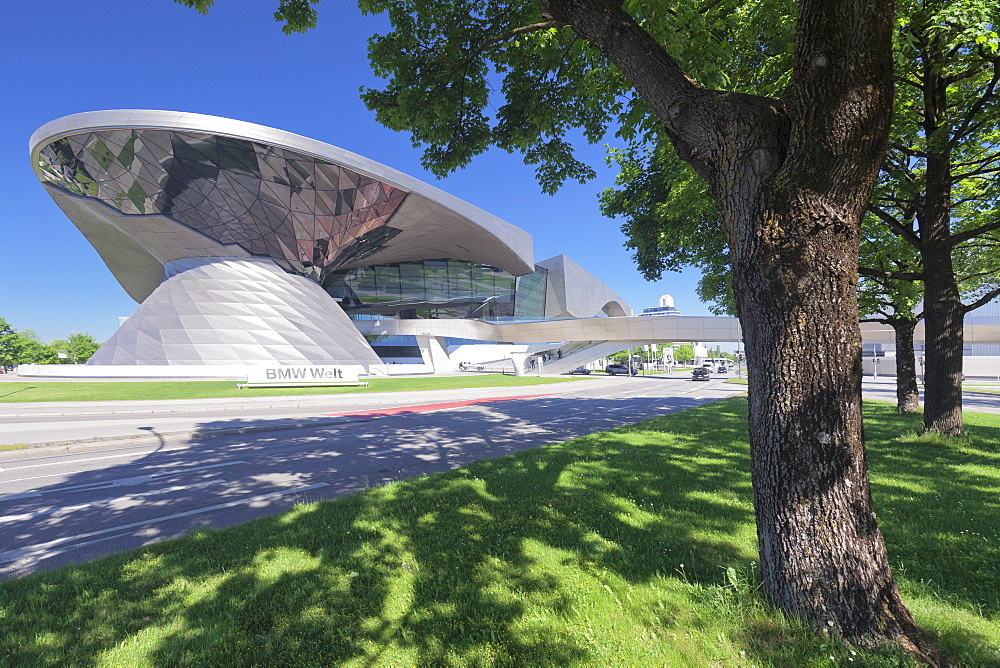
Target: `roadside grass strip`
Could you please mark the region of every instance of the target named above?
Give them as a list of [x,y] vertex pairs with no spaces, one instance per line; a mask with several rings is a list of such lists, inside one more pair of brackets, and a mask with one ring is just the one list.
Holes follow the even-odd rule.
[[[771,609],[762,598],[755,569],[756,547],[745,425],[746,398],[740,397],[603,433],[377,488],[344,499],[315,503],[304,500],[286,513],[224,530],[206,531],[87,564],[0,583],[0,666],[304,665],[389,666],[405,665],[784,666],[908,665],[892,651],[863,652],[815,635]],[[889,404],[867,404],[866,425],[876,507],[900,586],[919,623],[940,642],[958,664],[996,666],[1000,659],[1000,417],[966,413],[971,440],[955,442],[917,437],[920,417],[896,415]]]
[[368,387],[313,387],[257,388],[250,391],[238,389],[236,381],[215,381],[109,382],[92,381],[84,382],[47,382],[12,381],[0,384],[0,403],[75,401],[160,400],[329,394],[354,394],[361,393],[499,387],[537,385],[580,380],[580,376],[562,378],[488,374],[479,375],[414,378],[378,378],[370,380]]

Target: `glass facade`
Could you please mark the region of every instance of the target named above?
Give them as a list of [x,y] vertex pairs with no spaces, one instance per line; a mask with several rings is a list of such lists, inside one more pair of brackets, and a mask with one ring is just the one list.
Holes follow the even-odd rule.
[[461,318],[490,320],[513,317],[544,318],[547,271],[541,268],[525,276],[517,277],[494,267],[472,262],[450,259],[429,259],[421,261],[394,263],[330,272],[323,281],[323,286],[331,296],[338,299],[342,308],[356,319],[378,316],[402,319],[435,318]]
[[324,160],[252,141],[189,131],[123,129],[87,132],[58,139],[40,151],[39,166],[49,183],[79,195],[93,197],[127,215],[162,214],[223,244],[235,244],[253,255],[270,257],[288,272],[307,275],[320,282],[327,272],[370,255],[401,231],[386,225],[408,194],[404,191]]

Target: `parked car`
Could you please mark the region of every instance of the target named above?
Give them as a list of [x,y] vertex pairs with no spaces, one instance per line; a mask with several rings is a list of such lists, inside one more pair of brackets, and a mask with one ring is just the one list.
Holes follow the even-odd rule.
[[574,369],[567,373],[571,375],[575,374],[582,375],[589,375],[591,372],[591,370],[581,366]]
[[629,375],[630,373],[629,367],[622,364],[610,364],[606,366],[605,371],[608,375]]
[[692,380],[697,381],[701,380],[704,381],[709,381],[711,378],[711,374],[710,369],[704,367],[695,368],[692,372]]

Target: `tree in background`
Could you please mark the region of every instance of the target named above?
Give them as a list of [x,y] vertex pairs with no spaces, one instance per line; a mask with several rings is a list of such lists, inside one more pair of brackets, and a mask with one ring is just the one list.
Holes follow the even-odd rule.
[[20,351],[20,338],[5,319],[0,318],[0,366],[6,367],[16,365],[18,356]]
[[76,332],[71,334],[68,340],[59,339],[52,342],[51,346],[57,351],[66,355],[58,358],[57,363],[70,364],[85,364],[101,345],[89,334]]
[[[101,345],[91,335],[84,333],[73,333],[68,340],[55,340],[47,344],[32,330],[28,329],[15,331],[4,319],[0,317],[0,366],[10,366],[24,364],[46,364],[73,363],[72,355],[75,351],[77,363],[85,363]],[[60,351],[65,351],[66,357],[60,358]]]
[[693,345],[686,343],[675,346],[674,351],[674,360],[678,363],[689,363],[695,360],[694,350]]
[[[896,381],[897,411],[904,413],[919,413],[919,389],[917,381],[913,336],[915,328],[922,315],[915,312],[923,296],[922,284],[919,280],[919,260],[912,248],[889,230],[885,225],[869,216],[863,226],[865,238],[861,245],[860,265],[862,275],[859,296],[859,310],[863,321],[884,323],[893,328],[896,351]],[[910,280],[902,280],[903,274],[911,276]],[[898,278],[889,278],[887,273],[894,273]]]
[[[575,158],[568,136],[579,131],[590,142],[600,141],[613,123],[623,130],[658,125],[680,156],[704,180],[719,212],[733,270],[733,285],[750,364],[750,442],[762,583],[767,596],[778,607],[820,629],[866,646],[893,642],[925,660],[935,660],[939,652],[917,629],[892,579],[870,497],[860,412],[860,333],[857,322],[857,258],[861,219],[884,155],[892,104],[892,2],[863,0],[800,0],[793,42],[772,38],[773,26],[788,20],[789,3],[715,0],[701,4],[656,2],[622,4],[603,0],[517,0],[507,3],[444,3],[433,0],[359,0],[363,11],[388,13],[393,31],[370,40],[369,55],[376,73],[389,81],[382,90],[366,90],[362,96],[384,126],[411,132],[414,143],[425,146],[424,165],[439,175],[459,168],[492,145],[520,153],[535,166],[542,189],[551,192],[567,178],[587,179],[595,172]],[[753,59],[773,49],[793,60],[788,81],[772,96],[757,96],[731,85],[727,72],[737,44],[740,57]],[[277,17],[292,31],[310,28],[317,20],[310,0],[282,0]],[[211,0],[178,0],[205,11]]]
[[17,359],[17,364],[50,364],[59,363],[58,354],[57,350],[54,344],[45,344],[33,330],[19,330],[17,333],[20,339],[20,350]]
[[[919,278],[923,281],[926,352],[924,430],[959,436],[962,432],[962,370],[964,314],[1000,294],[996,277],[1000,270],[1000,107],[997,103],[997,86],[1000,81],[1000,38],[995,30],[1000,23],[1000,3],[984,0],[908,0],[901,3],[896,52],[897,95],[894,126],[889,149],[871,211],[894,233],[910,245],[919,257]],[[880,278],[911,280],[913,271],[882,271]],[[963,303],[963,292],[971,303]]]

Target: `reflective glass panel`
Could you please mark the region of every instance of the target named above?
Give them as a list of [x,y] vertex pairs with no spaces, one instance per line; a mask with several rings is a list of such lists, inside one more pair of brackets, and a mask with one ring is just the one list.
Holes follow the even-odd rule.
[[97,198],[126,215],[162,214],[223,244],[237,244],[251,254],[269,256],[284,267],[320,280],[331,270],[377,251],[399,231],[386,226],[407,195],[405,191],[325,161],[242,139],[188,131],[120,130],[89,131],[54,141],[40,151],[39,165],[47,182],[78,195]]

